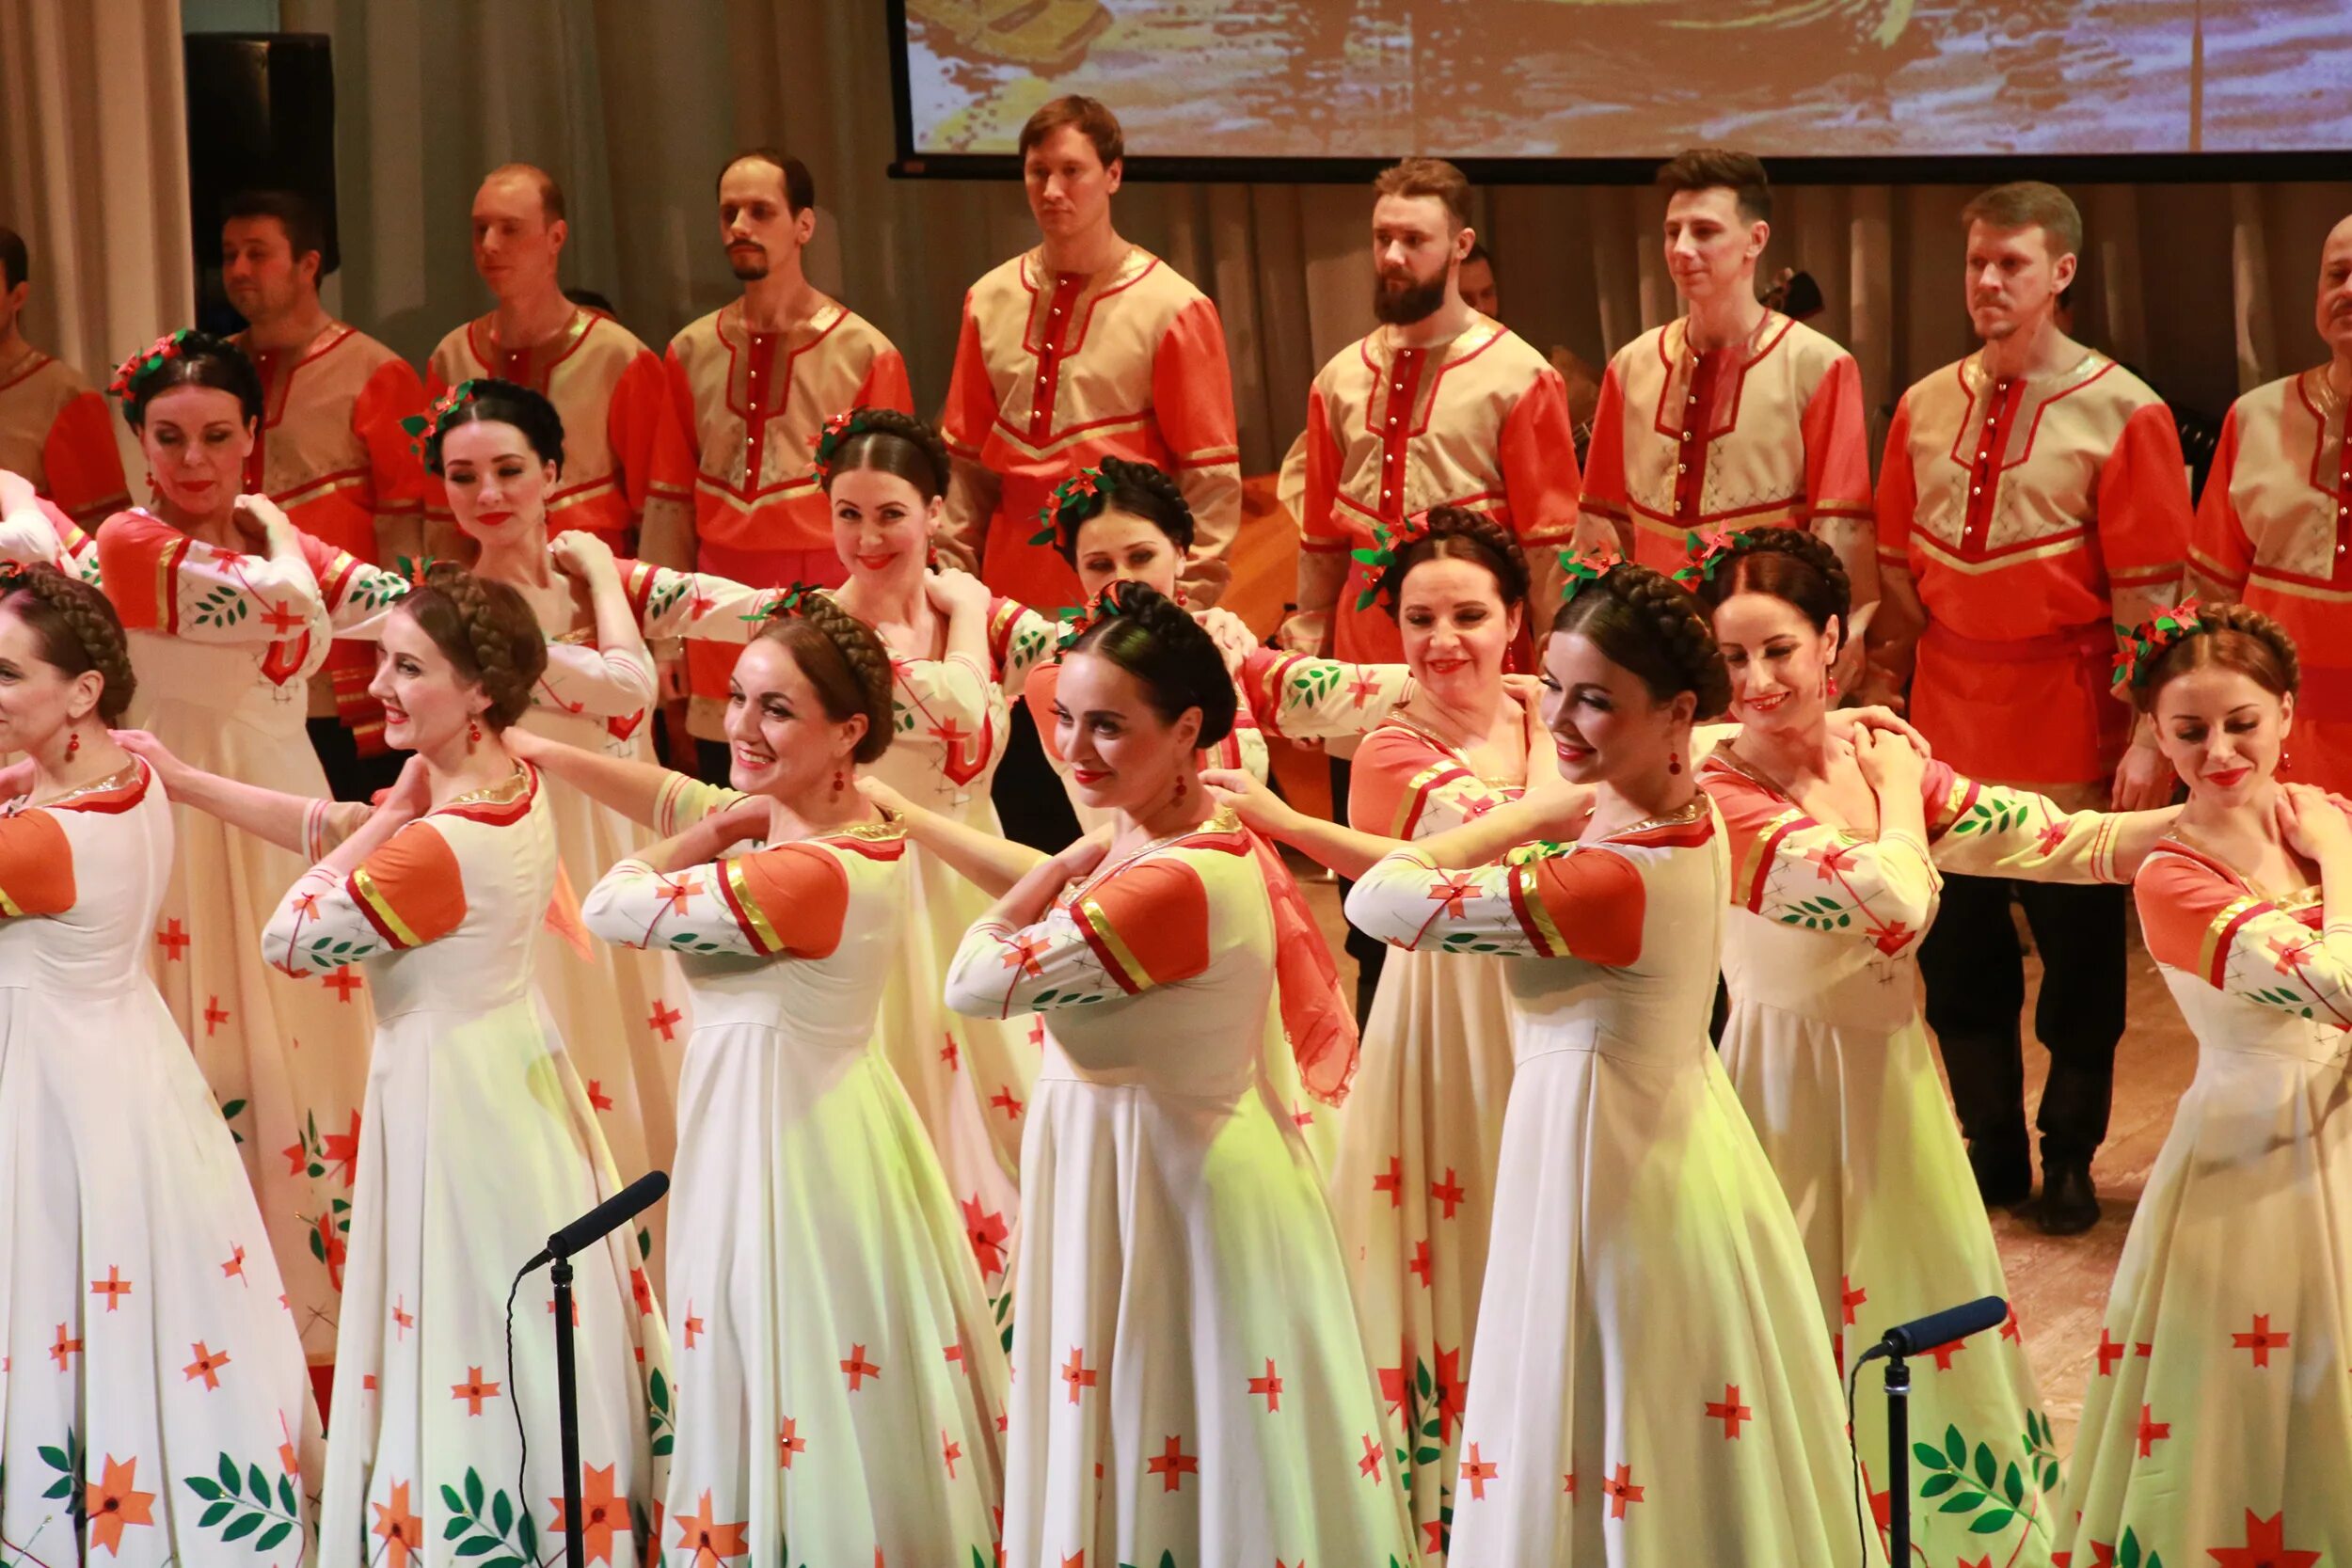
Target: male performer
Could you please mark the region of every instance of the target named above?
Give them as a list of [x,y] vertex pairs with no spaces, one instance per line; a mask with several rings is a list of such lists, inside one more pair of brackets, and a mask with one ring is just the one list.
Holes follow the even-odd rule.
[[[268,495],[297,527],[363,561],[388,565],[421,554],[422,466],[400,422],[424,409],[423,387],[412,366],[382,343],[326,314],[318,296],[326,239],[319,214],[303,198],[278,190],[235,196],[226,207],[221,240],[224,288],[248,326],[234,339],[252,360],[264,385],[265,409],[247,465],[246,489]],[[311,684],[310,730],[337,797],[359,800],[394,781],[399,763],[383,746],[381,707],[366,692],[374,669],[374,644],[342,641]]]
[[1350,553],[1375,544],[1375,528],[1394,529],[1435,505],[1460,505],[1489,512],[1516,534],[1530,556],[1539,607],[1555,603],[1558,551],[1573,542],[1580,483],[1563,380],[1535,348],[1464,302],[1459,271],[1473,244],[1468,181],[1453,164],[1411,157],[1384,171],[1375,182],[1372,256],[1377,328],[1332,357],[1318,374],[1310,394],[1296,610],[1282,624],[1280,640],[1295,651],[1360,661],[1397,661],[1403,649],[1394,622],[1375,607],[1357,608],[1375,571]]
[[12,230],[0,226],[0,467],[21,475],[82,528],[92,531],[108,515],[128,505],[128,493],[109,412],[103,401],[71,367],[33,347],[22,335],[21,319],[31,293],[29,253],[24,240]]
[[[491,171],[476,193],[471,214],[474,265],[498,300],[493,311],[448,333],[428,360],[427,391],[433,398],[469,378],[497,377],[530,387],[550,399],[564,423],[565,450],[562,474],[547,507],[549,530],[588,529],[600,534],[620,555],[642,553],[664,565],[688,566],[693,461],[676,420],[660,357],[610,317],[573,305],[557,281],[560,254],[568,236],[563,194],[551,176],[530,165],[511,164]],[[456,555],[460,546],[437,483],[427,483],[429,547],[436,555]]]
[[1669,572],[1684,563],[1689,534],[1772,527],[1806,528],[1834,547],[1848,567],[1858,605],[1876,597],[1867,440],[1858,368],[1851,356],[1826,337],[1758,302],[1756,268],[1770,237],[1771,193],[1762,163],[1746,152],[1701,147],[1684,151],[1660,169],[1656,182],[1669,193],[1663,234],[1665,261],[1688,313],[1630,341],[1613,356],[1603,377],[1585,476],[1584,510],[1615,525],[1632,558]]
[[[742,297],[686,326],[668,344],[666,367],[676,417],[698,453],[692,543],[697,568],[755,586],[839,585],[848,574],[833,545],[829,509],[812,467],[813,444],[827,419],[861,404],[914,411],[903,358],[878,328],[814,288],[803,276],[803,254],[817,223],[813,177],[800,160],[765,148],[740,153],[721,171],[717,191],[721,235]],[[725,777],[724,705],[736,648],[696,641],[688,645],[689,721],[706,773]]]
[[2286,776],[2352,794],[2352,216],[2336,224],[2323,246],[2316,294],[2315,325],[2331,356],[2328,363],[2265,385],[2238,399],[2227,415],[2196,519],[2190,559],[2199,598],[2242,600],[2279,620],[2294,636],[2300,655],[2301,681],[2285,751]]
[[957,471],[939,541],[943,551],[971,565],[997,594],[1047,612],[1078,600],[1076,577],[1051,546],[1032,543],[1047,496],[1070,475],[1109,454],[1151,462],[1174,475],[1195,515],[1195,543],[1180,580],[1195,609],[1214,605],[1231,575],[1223,556],[1239,525],[1241,489],[1235,419],[1223,328],[1215,304],[1161,260],[1119,235],[1110,208],[1123,173],[1123,135],[1112,112],[1094,99],[1057,98],[1031,116],[1018,138],[1028,198],[1041,244],[985,274],[966,294],[943,428]]
[[[2124,811],[2163,805],[2173,775],[2113,684],[2119,632],[2176,597],[2191,517],[2182,455],[2170,412],[2139,378],[2057,329],[2055,300],[2074,275],[2083,230],[2076,206],[2055,186],[2024,182],[1985,191],[1966,206],[1966,304],[1982,349],[1909,388],[1889,431],[1877,502],[1887,626],[1872,631],[1899,676],[1916,649],[1911,712],[1940,757],[1964,777],[2031,786],[2073,810],[2105,802]],[[2023,905],[2044,967],[2034,1025],[2052,1060],[2039,1112],[2044,1191],[2034,1219],[2053,1235],[2087,1229],[2099,1215],[2090,1164],[2107,1127],[2114,1053],[2125,1021],[2125,890],[1946,875],[1939,916],[1921,950],[1928,1020],[1937,1036],[1981,1194],[1989,1204],[2023,1203],[2033,1188],[2022,1085],[2023,965],[2009,908],[2012,891]]]

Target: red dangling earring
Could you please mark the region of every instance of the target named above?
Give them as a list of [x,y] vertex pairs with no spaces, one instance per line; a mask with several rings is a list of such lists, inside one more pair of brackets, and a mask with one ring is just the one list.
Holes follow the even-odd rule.
[[66,751],[66,757],[70,761],[77,755],[81,741],[78,732],[70,732],[69,742]]
[[1678,752],[1670,752],[1669,764],[1669,775],[1679,775],[1683,770]]
[[1188,794],[1188,785],[1186,780],[1180,776],[1175,790],[1175,799],[1180,801],[1185,800]]
[[469,719],[468,729],[469,743],[469,749],[480,742],[484,736],[477,720]]
[[1174,595],[1174,602],[1180,608],[1186,608],[1188,603],[1184,591],[1179,585]]
[[846,779],[845,770],[837,768],[833,782],[832,792],[836,801],[846,788]]
[[1836,699],[1839,691],[1838,684],[1834,673],[1826,677],[1825,694],[1830,699]]

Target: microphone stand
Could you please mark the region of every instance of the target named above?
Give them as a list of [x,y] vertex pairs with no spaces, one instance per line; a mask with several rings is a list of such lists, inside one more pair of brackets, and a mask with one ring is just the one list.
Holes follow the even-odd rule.
[[1909,1561],[1911,1544],[1910,1498],[1908,1485],[1910,1445],[1908,1433],[1908,1408],[1912,1384],[1907,1363],[1899,1353],[1890,1353],[1884,1366],[1884,1388],[1887,1409],[1889,1517],[1887,1559],[1891,1564],[1903,1564]]
[[580,1432],[575,1364],[573,1284],[574,1271],[567,1256],[554,1259],[550,1268],[555,1323],[560,1441],[565,1528],[565,1559],[568,1568],[585,1568],[580,1449]]

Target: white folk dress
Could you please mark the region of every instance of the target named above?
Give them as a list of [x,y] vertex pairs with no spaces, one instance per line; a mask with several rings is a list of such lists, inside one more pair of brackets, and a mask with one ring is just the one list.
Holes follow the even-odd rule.
[[1387,856],[1355,888],[1347,913],[1361,928],[1396,945],[1450,954],[1504,954],[1516,1017],[1517,1063],[1498,1165],[1491,1236],[1454,1489],[1451,1560],[1478,1568],[1688,1568],[1699,1564],[1850,1564],[1855,1560],[1854,1476],[1842,1400],[1801,1241],[1783,1195],[1707,1037],[1727,882],[1723,839],[1703,794],[1677,814],[1575,847],[1538,846],[1479,870],[1439,870],[1412,848]]
[[2175,836],[2144,862],[2134,887],[2145,941],[2199,1046],[2199,1062],[2135,1213],[2106,1310],[2074,1453],[2062,1544],[2077,1568],[2102,1563],[2224,1564],[2228,1568],[2325,1568],[2352,1555],[2352,1374],[2346,1373],[2352,1318],[2346,1259],[2352,1259],[2352,935],[2325,929],[2318,889],[2269,895],[2215,858]]
[[[1731,1002],[1722,1058],[1787,1194],[1805,1241],[1815,1291],[1842,1372],[1892,1325],[2007,1290],[1999,1256],[1919,1014],[1916,949],[1934,914],[1941,872],[2058,881],[2116,881],[2117,816],[2064,812],[2041,795],[1969,781],[1932,762],[1921,782],[1927,842],[1890,832],[1874,839],[1817,819],[1721,751],[1699,772],[1727,828],[1734,879],[1724,965]],[[1935,1562],[1991,1554],[2016,1568],[2046,1566],[2059,1528],[2060,1467],[2014,1312],[2002,1325],[1920,1358],[1912,1381],[1911,1538]],[[1883,1400],[1868,1386],[1856,1405],[1857,1455],[1881,1521],[1887,1458]]]
[[234,1141],[145,969],[154,919],[172,863],[172,810],[143,762],[81,791],[0,819],[0,1558],[16,1564],[295,1564],[308,1553],[319,1429],[300,1342]]
[[[1350,1098],[1332,1183],[1333,1203],[1368,1349],[1375,1361],[1423,1560],[1442,1560],[1455,1506],[1456,1447],[1468,1388],[1505,1111],[1513,1074],[1513,1019],[1502,957],[1399,950],[1387,957],[1363,1037],[1363,1059]],[[1523,794],[1524,781],[1482,778],[1460,752],[1407,717],[1397,714],[1371,732],[1353,759],[1348,810],[1354,828],[1388,838],[1419,839],[1455,827]]]
[[[881,824],[752,850],[665,875],[634,859],[618,863],[588,895],[584,917],[603,939],[675,955],[695,1003],[679,1093],[681,1115],[668,1234],[669,1304],[678,1324],[676,1442],[668,1484],[668,1562],[696,1568],[707,1528],[719,1560],[748,1550],[758,1563],[993,1563],[1008,1378],[995,1327],[956,1204],[903,1088],[879,1051],[873,1030],[884,990],[897,979],[911,849],[902,829]],[[740,798],[672,774],[664,814],[687,821]]]
[[1287,1049],[1277,1003],[1273,905],[1248,835],[1226,813],[1197,830],[1145,846],[1065,894],[1040,923],[1020,930],[983,921],[965,937],[947,982],[950,1005],[976,1017],[1046,1012],[1055,1020],[1034,1091],[1025,1143],[1004,1548],[1008,1566],[1324,1563],[1377,1567],[1411,1561],[1399,1492],[1326,1196],[1302,1136],[1275,1097],[1266,1066]]
[[[192,1048],[246,1161],[310,1360],[324,1364],[334,1354],[372,1028],[365,974],[350,963],[294,977],[264,965],[254,942],[278,895],[306,867],[302,857],[189,808],[176,810],[177,857],[148,951],[156,986]],[[331,643],[406,594],[408,582],[303,534],[296,562],[213,548],[141,510],[118,515],[100,529],[90,562],[124,625],[138,688],[125,725],[150,731],[183,763],[272,791],[317,798],[330,793],[306,729],[309,679],[326,660]]]
[[[551,1288],[545,1270],[527,1277],[514,1304],[513,1365],[507,1359],[506,1306],[513,1276],[555,1229],[617,1191],[618,1181],[580,1083],[534,994],[533,960],[558,865],[551,821],[534,772],[525,767],[508,783],[446,803],[404,828],[344,878],[313,867],[289,888],[258,944],[270,962],[300,975],[363,962],[374,986],[378,1024],[362,1130],[321,1522],[320,1563],[349,1568],[389,1560],[544,1560],[563,1547]],[[635,1562],[659,1518],[661,1460],[673,1441],[662,1321],[630,1234],[622,1230],[575,1257],[583,1525],[591,1560]],[[518,1497],[517,1409],[532,1438]]]

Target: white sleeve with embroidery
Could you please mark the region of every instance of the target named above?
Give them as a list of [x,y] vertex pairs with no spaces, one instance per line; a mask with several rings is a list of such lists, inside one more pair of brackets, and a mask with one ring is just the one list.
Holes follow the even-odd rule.
[[1404,949],[1548,957],[1520,911],[1537,897],[1532,883],[1537,866],[1547,857],[1575,853],[1574,847],[1538,844],[1515,848],[1503,862],[1469,869],[1438,868],[1419,849],[1399,849],[1383,858],[1355,885],[1344,904],[1348,920],[1370,936]]
[[1821,823],[1793,805],[1780,812],[1752,838],[1735,868],[1735,901],[1772,922],[1846,940],[1868,942],[1891,957],[1916,942],[1932,919],[1942,885],[1927,846],[1903,832],[1888,832],[1876,841]]
[[536,701],[563,712],[599,718],[628,718],[642,712],[653,704],[659,686],[652,659],[643,649],[601,650],[576,643],[549,643],[547,667],[534,694]]
[[730,861],[724,859],[664,873],[633,857],[617,863],[595,886],[581,907],[584,923],[598,938],[619,945],[702,956],[720,954],[764,956],[769,950],[756,942],[739,911],[742,900],[729,900],[724,885],[730,874]]
[[326,641],[326,608],[310,564],[299,557],[284,560],[217,549],[194,540],[181,549],[171,586],[177,634],[193,641],[247,644],[258,641],[283,641],[310,631],[322,644]]
[[292,885],[268,922],[262,936],[262,950],[267,963],[296,978],[325,974],[394,947],[352,895],[345,879],[314,865]]
[[1402,664],[1359,664],[1263,649],[1252,651],[1244,664],[1243,686],[1258,722],[1267,732],[1295,740],[1325,740],[1360,735],[1375,727],[1409,695],[1414,686],[1407,667]]
[[2115,858],[2119,830],[2146,816],[2086,811],[2067,813],[2044,797],[2027,790],[1955,779],[1951,798],[1935,814],[1936,821],[1949,821],[1932,839],[1931,851],[1938,866],[1949,873],[2061,881],[2121,881]]
[[683,636],[705,641],[746,643],[769,619],[771,609],[785,597],[785,589],[756,589],[708,573],[686,573],[636,562],[628,575],[627,586],[643,606],[639,616],[642,634],[650,641]]
[[2352,1029],[2352,931],[2318,932],[2265,899],[2247,897],[2230,905],[2215,919],[2213,929],[2229,932],[2227,949],[2218,965],[2222,990],[2233,997],[2341,1029]]
[[996,921],[983,921],[968,930],[953,959],[946,982],[946,1004],[957,1013],[995,1019],[1100,1003],[1126,994],[1088,940],[1079,906],[1057,906],[1041,922],[1018,930]]

